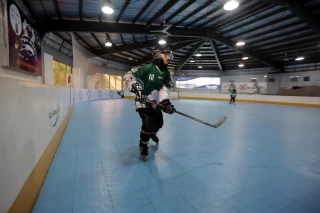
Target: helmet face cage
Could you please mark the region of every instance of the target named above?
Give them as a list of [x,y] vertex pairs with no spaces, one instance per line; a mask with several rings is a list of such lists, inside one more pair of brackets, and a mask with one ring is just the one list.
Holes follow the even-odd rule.
[[173,52],[171,51],[169,47],[165,46],[156,46],[154,49],[152,55],[153,53],[153,58],[156,59],[161,57],[162,58],[160,54],[168,54],[169,58],[169,62],[172,61],[174,56],[173,57]]

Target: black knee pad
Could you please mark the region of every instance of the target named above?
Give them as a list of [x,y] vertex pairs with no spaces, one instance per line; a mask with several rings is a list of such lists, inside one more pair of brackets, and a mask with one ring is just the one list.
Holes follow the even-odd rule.
[[152,132],[150,131],[148,131],[141,129],[140,136],[141,141],[146,142],[148,142],[151,136]]

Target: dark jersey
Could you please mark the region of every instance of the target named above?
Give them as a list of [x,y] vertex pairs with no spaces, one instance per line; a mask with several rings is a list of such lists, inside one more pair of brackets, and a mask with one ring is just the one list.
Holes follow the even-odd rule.
[[[130,71],[126,73],[124,77],[124,81],[130,92],[132,83],[137,83],[143,88],[144,94],[148,96],[148,99],[159,101],[165,99],[169,99],[169,90],[172,86],[172,82],[170,77],[170,73],[167,71],[161,71],[155,64],[151,63]],[[153,107],[148,103],[144,104],[136,103],[137,108],[148,108]]]

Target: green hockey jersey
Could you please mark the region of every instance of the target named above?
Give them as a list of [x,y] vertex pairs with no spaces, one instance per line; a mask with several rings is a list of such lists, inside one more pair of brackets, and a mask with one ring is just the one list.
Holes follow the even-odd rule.
[[236,97],[237,95],[237,91],[234,89],[233,89],[230,94],[232,98],[233,97]]
[[[138,83],[142,87],[145,95],[147,95],[147,98],[159,102],[165,99],[169,99],[169,91],[172,87],[172,83],[169,71],[161,71],[155,64],[151,63],[138,68],[135,68],[128,72],[124,76],[124,82],[130,92],[131,88],[131,84]],[[142,104],[136,101],[136,108],[157,108],[149,103]]]

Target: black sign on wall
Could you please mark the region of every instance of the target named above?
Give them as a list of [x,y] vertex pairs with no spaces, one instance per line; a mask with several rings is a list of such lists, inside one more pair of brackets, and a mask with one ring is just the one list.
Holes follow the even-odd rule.
[[42,76],[42,69],[41,46],[40,35],[38,30],[34,28],[34,26],[12,0],[8,0],[8,23],[9,55],[9,66],[16,68],[20,70],[28,72],[38,76]]

